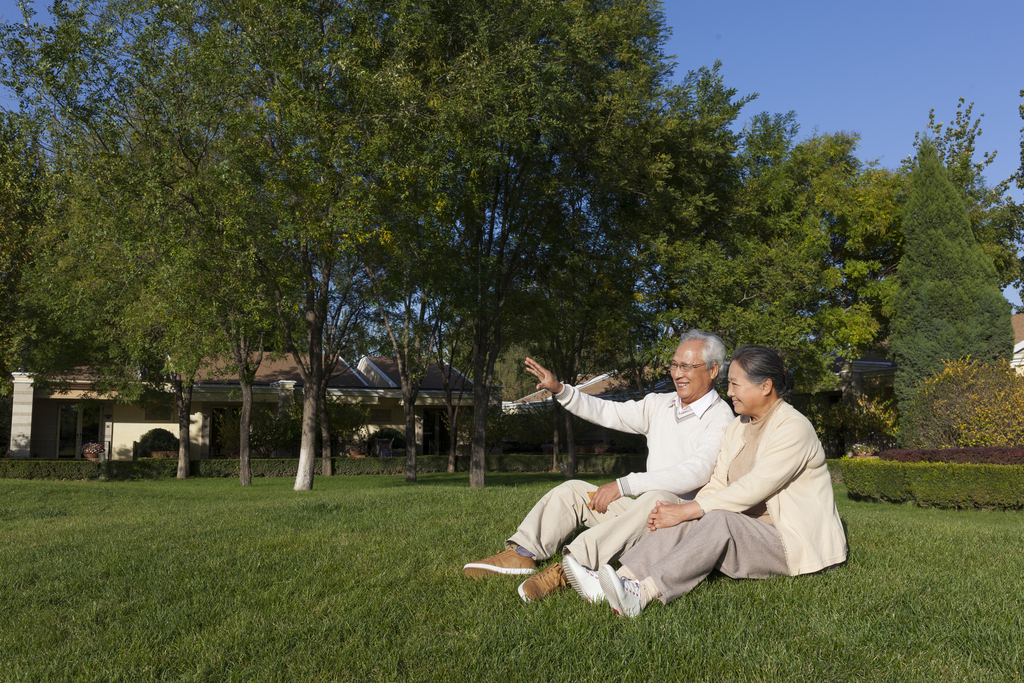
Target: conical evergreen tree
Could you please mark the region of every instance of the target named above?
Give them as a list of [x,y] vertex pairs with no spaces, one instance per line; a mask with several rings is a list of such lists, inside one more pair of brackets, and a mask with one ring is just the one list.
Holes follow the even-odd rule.
[[1000,291],[994,266],[974,239],[964,204],[951,183],[932,143],[926,139],[921,144],[912,178],[911,192],[902,215],[904,251],[898,270],[901,286],[895,304],[891,345],[898,368],[895,380],[895,388],[901,411],[905,415],[918,383],[940,369],[944,360],[969,356],[985,362],[1011,357],[1014,339],[1010,319],[1011,307]]

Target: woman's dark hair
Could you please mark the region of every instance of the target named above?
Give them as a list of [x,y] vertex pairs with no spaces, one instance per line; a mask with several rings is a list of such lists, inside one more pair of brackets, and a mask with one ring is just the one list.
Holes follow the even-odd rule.
[[794,384],[792,374],[786,371],[781,358],[777,352],[769,348],[757,345],[744,345],[735,349],[731,358],[732,362],[737,363],[744,372],[748,380],[755,384],[761,384],[768,379],[772,380],[774,393],[780,398],[788,400]]

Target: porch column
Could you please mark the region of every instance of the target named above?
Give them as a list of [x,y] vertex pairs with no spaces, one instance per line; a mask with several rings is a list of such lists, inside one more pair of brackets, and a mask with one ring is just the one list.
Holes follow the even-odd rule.
[[415,442],[417,445],[417,450],[419,454],[423,454],[425,449],[423,428],[424,424],[424,407],[417,407],[414,409],[415,421]]
[[101,441],[104,445],[104,454],[100,457],[101,461],[113,459],[113,404],[104,404],[102,410],[103,416],[101,424],[102,428],[101,437]]
[[201,425],[200,428],[200,448],[199,459],[209,459],[211,448],[211,434],[212,412],[210,409],[204,409],[200,414]]
[[13,373],[13,393],[10,450],[11,457],[22,458],[29,458],[31,453],[31,439],[33,400],[34,393],[32,376],[26,373]]

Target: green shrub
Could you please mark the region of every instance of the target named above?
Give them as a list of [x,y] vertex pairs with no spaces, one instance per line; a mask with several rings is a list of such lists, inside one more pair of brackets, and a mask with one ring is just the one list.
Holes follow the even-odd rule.
[[138,449],[137,453],[138,457],[150,457],[153,451],[178,451],[179,447],[179,439],[166,429],[156,428],[145,433],[138,442]]
[[850,496],[858,498],[894,502],[912,501],[924,507],[1019,509],[1024,508],[1024,466],[1005,465],[932,463],[910,463],[863,459],[841,460],[842,477]]
[[[644,469],[647,457],[635,455],[580,455],[578,459],[577,470],[579,474],[624,474]],[[551,472],[551,456],[534,454],[502,454],[486,456],[485,470],[492,472]],[[358,474],[401,474],[404,470],[404,458],[337,458],[333,460],[334,473],[339,475]],[[447,471],[448,458],[442,454],[417,457],[417,473],[438,473]],[[469,472],[470,457],[460,457],[456,459],[456,472]]]
[[1024,410],[1024,378],[1006,361],[985,363],[968,358],[945,362],[942,369],[920,384],[901,422],[900,441],[905,448],[948,448],[1024,446],[1024,420],[1019,419]]
[[[134,461],[111,461],[105,462],[14,459],[0,459],[0,478],[53,479],[94,479],[102,477],[113,480],[129,480],[175,478],[177,471],[177,460],[144,457]],[[646,457],[638,455],[580,455],[577,470],[581,474],[624,474],[645,468]],[[331,459],[335,475],[382,474],[403,474],[405,458],[357,458],[340,457]],[[494,472],[548,472],[552,469],[550,456],[530,454],[487,455],[486,470]],[[190,476],[198,478],[235,478],[239,476],[239,461],[235,459],[190,460]],[[252,477],[295,477],[299,463],[296,458],[251,459]],[[441,473],[447,471],[447,455],[417,457],[417,473]],[[469,472],[469,457],[460,457],[456,461],[457,472]]]
[[101,463],[87,460],[60,460],[38,459],[3,458],[0,462],[0,478],[64,480],[98,479],[102,475]]

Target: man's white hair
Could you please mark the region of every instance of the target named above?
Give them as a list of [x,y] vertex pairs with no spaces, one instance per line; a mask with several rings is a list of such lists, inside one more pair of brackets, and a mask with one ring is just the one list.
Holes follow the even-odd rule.
[[684,333],[680,338],[680,344],[695,340],[702,342],[703,346],[702,359],[709,369],[716,364],[720,369],[724,366],[726,355],[726,348],[724,342],[717,335],[697,329],[693,329]]

